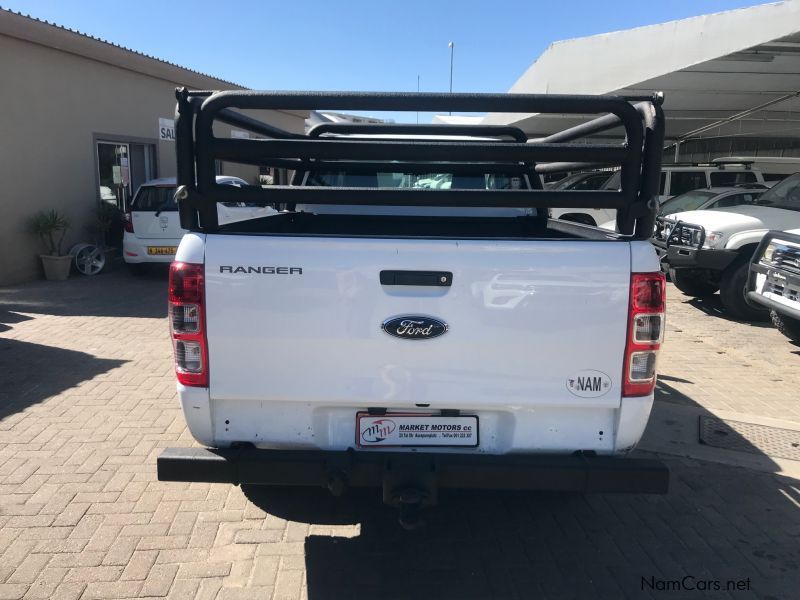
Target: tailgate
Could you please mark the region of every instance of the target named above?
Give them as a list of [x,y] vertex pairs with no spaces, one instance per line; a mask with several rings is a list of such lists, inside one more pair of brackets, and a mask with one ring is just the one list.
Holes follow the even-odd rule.
[[156,211],[140,211],[134,210],[131,214],[131,218],[133,223],[134,235],[140,239],[179,239],[183,236],[185,232],[180,226],[180,220],[178,210],[165,210],[156,214]]
[[[555,405],[619,406],[630,277],[630,244],[605,241],[485,241],[208,235],[206,245],[206,278],[211,398],[224,400],[279,401],[370,407],[398,407],[428,404],[436,408]],[[381,324],[396,317],[423,315],[447,324],[447,333],[431,339],[402,339],[386,334]],[[381,270],[451,271],[451,287],[381,285]],[[588,376],[603,389],[575,392],[575,379]]]

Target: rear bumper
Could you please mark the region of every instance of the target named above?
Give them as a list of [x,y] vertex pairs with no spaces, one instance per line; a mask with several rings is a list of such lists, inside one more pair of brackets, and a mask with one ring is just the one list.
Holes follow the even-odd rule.
[[181,239],[166,238],[162,239],[158,238],[149,239],[145,238],[138,238],[133,234],[126,232],[123,238],[123,256],[126,263],[138,264],[143,263],[170,263],[175,259],[175,254],[159,255],[152,255],[148,254],[148,247],[173,247],[177,248],[180,243]]
[[516,454],[494,455],[337,451],[272,450],[242,447],[226,449],[187,448],[166,448],[157,459],[158,479],[164,481],[201,482],[290,486],[383,487],[386,496],[387,488],[411,485],[422,479],[435,488],[525,490],[542,490],[588,492],[667,493],[669,484],[669,469],[661,461],[650,459],[617,458],[604,456]]

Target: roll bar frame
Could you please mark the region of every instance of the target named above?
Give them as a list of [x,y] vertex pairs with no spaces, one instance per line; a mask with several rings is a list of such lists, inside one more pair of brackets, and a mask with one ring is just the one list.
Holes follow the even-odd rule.
[[[652,234],[658,204],[657,200],[664,135],[663,95],[637,96],[325,92],[236,91],[192,91],[178,87],[176,117],[177,193],[182,228],[202,232],[218,231],[216,202],[245,202],[262,206],[288,204],[467,207],[587,208],[616,208],[618,232],[637,239],[648,239]],[[464,172],[532,174],[617,166],[621,169],[621,189],[590,191],[531,189],[484,190],[326,187],[284,185],[236,187],[216,184],[216,160],[297,170],[386,168],[409,167],[411,172]],[[541,139],[531,140],[518,127],[493,125],[324,123],[311,128],[307,134],[289,132],[239,112],[243,110],[310,111],[314,110],[483,112],[601,116]],[[213,135],[214,122],[222,122],[256,134],[263,139],[225,139]],[[618,144],[593,142],[588,136],[623,127],[625,140]]]

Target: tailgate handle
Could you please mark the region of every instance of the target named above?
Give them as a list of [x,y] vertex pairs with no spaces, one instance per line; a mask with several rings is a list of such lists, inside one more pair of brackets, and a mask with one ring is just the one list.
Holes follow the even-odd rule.
[[453,276],[451,272],[439,271],[422,271],[400,270],[382,270],[380,273],[380,284],[385,285],[424,286],[447,287],[452,285]]

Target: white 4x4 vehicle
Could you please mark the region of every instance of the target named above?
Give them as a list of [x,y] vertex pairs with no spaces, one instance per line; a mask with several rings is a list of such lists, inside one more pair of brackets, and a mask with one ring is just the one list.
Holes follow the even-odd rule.
[[800,229],[786,231],[770,231],[763,239],[753,256],[750,267],[750,279],[748,283],[748,299],[755,304],[769,309],[773,323],[779,331],[791,339],[800,342]]
[[[642,437],[653,404],[657,357],[664,331],[665,280],[650,240],[664,128],[659,99],[608,97],[448,94],[269,93],[248,91],[200,93],[178,92],[178,199],[184,235],[170,272],[169,303],[179,397],[190,432],[205,448],[167,448],[158,458],[159,480],[323,486],[338,494],[349,486],[382,488],[385,502],[400,507],[402,523],[413,526],[419,507],[435,503],[438,488],[559,489],[577,491],[665,492],[669,473],[659,460],[624,457]],[[239,110],[268,108],[397,111],[438,110],[533,113],[614,114],[626,132],[627,144],[570,143],[577,135],[555,143],[527,143],[507,136],[507,126],[321,124],[302,136],[273,128],[266,140],[214,138],[213,121],[254,126]],[[575,162],[621,164],[625,174],[622,190],[568,192],[543,190],[536,172]],[[213,166],[216,159],[293,168],[298,185],[239,188],[214,184]],[[622,234],[547,218],[547,208],[578,204],[620,209]],[[244,202],[281,207],[277,215],[229,224],[216,223],[218,202]],[[609,127],[608,116],[580,127],[587,134]],[[514,176],[529,180],[533,189],[504,184]],[[430,180],[449,179],[449,189],[430,189]]]
[[800,226],[800,174],[795,174],[766,191],[751,204],[726,208],[681,212],[658,218],[653,242],[658,248],[664,270],[668,270],[673,283],[685,294],[698,297],[710,295],[719,290],[723,306],[733,317],[751,320],[766,319],[768,315],[766,308],[748,303],[745,288],[748,278],[750,260],[756,248],[766,233],[772,229],[788,229]]

